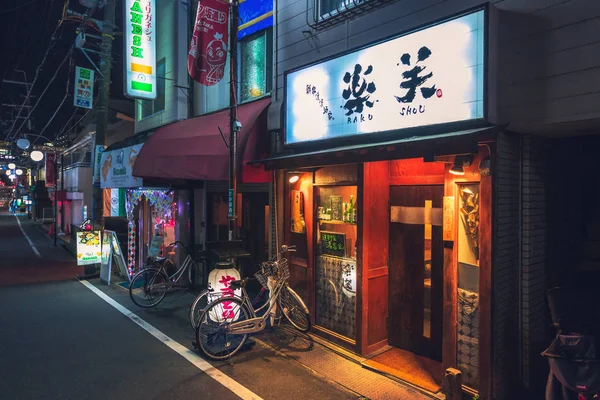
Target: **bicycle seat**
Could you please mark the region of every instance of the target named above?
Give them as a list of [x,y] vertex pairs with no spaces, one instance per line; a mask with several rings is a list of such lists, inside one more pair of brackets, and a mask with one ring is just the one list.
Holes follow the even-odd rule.
[[157,264],[161,264],[167,260],[167,257],[157,257],[155,261]]
[[238,280],[230,282],[230,288],[235,289],[233,290],[238,289],[245,288],[249,279],[250,278],[245,278],[241,280]]

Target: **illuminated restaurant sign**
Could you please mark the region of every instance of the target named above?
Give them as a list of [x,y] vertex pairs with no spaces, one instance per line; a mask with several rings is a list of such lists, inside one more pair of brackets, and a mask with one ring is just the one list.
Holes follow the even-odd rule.
[[125,95],[131,98],[146,99],[156,99],[156,44],[155,40],[156,24],[156,13],[155,0],[125,0],[124,28],[124,35],[125,41],[124,45],[125,79]]
[[286,74],[286,143],[290,144],[309,141],[404,129],[429,125],[480,119],[484,118],[484,51],[485,11],[478,11],[414,32],[314,65]]

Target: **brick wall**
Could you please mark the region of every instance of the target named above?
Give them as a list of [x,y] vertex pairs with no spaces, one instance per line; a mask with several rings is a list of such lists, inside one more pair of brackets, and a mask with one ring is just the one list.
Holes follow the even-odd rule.
[[492,286],[493,290],[492,303],[492,398],[497,399],[514,399],[518,378],[518,365],[519,353],[514,350],[519,348],[518,330],[519,326],[518,316],[519,292],[518,288],[520,237],[519,189],[520,161],[520,136],[508,133],[498,134],[494,177],[495,195],[494,199],[493,230],[494,249],[493,254]]

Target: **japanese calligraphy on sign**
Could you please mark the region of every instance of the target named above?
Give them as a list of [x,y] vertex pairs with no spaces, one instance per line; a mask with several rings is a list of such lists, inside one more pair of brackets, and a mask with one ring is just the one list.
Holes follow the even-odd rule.
[[481,10],[344,55],[286,74],[286,143],[295,143],[361,134],[394,131],[422,126],[480,119],[484,119],[485,21],[485,11]]
[[329,255],[341,257],[346,257],[346,250],[345,246],[346,240],[346,235],[343,233],[332,232],[324,231],[320,231],[320,236],[319,240],[320,244],[320,254],[325,255]]
[[92,70],[76,66],[75,72],[74,106],[91,109],[93,101],[94,71]]
[[124,31],[124,49],[125,85],[124,89],[125,95],[132,98],[147,99],[156,99],[156,46],[155,42],[156,24],[156,17],[155,0],[125,0]]

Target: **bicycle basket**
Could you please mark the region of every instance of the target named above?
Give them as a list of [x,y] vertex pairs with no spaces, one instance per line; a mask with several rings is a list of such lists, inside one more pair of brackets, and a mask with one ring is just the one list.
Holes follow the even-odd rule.
[[268,290],[268,278],[259,272],[258,272],[253,275],[256,277],[257,281],[258,280],[265,290]]

